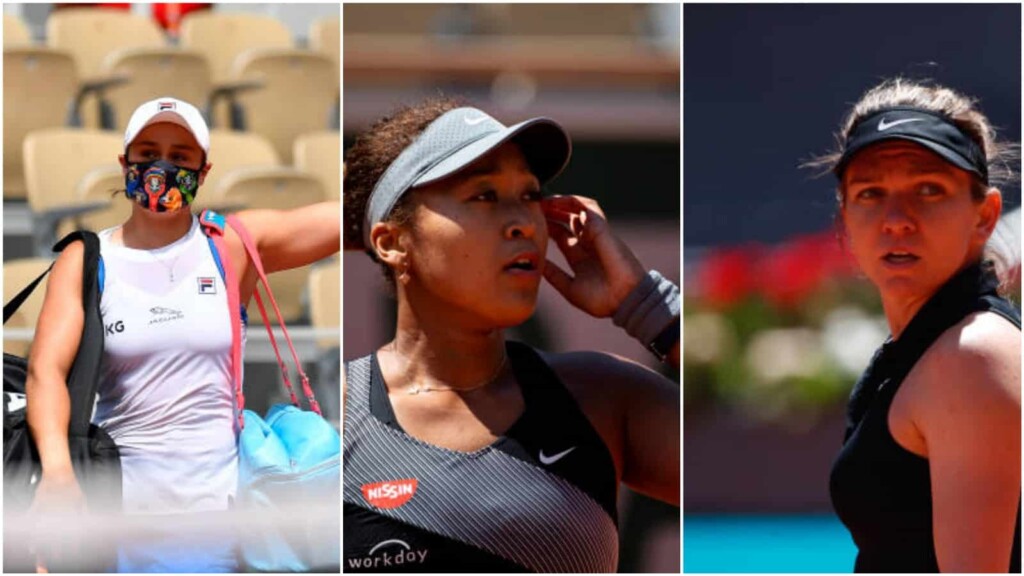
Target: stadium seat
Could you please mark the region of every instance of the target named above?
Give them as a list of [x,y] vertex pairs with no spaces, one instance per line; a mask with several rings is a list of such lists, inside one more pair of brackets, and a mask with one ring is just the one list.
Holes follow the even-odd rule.
[[[263,137],[257,134],[219,129],[210,130],[211,141],[210,156],[209,160],[213,165],[196,197],[195,206],[197,210],[207,208],[224,209],[226,205],[217,199],[215,192],[218,188],[220,181],[237,169],[280,166],[281,162],[277,153],[269,142]],[[233,206],[239,209],[245,205]]]
[[181,23],[180,38],[182,47],[200,52],[207,58],[211,67],[212,81],[216,84],[224,83],[232,79],[231,70],[236,57],[243,52],[255,48],[291,48],[294,44],[289,30],[281,21],[269,16],[245,13],[225,13],[214,11],[200,11],[188,14]]
[[122,153],[123,137],[121,133],[95,130],[57,128],[31,132],[24,140],[24,166],[28,204],[33,216],[33,238],[36,254],[42,256],[50,253],[50,248],[55,241],[58,221],[107,206],[109,201],[84,201],[77,194],[79,183],[86,174],[98,167],[118,167],[117,156]]
[[106,90],[105,97],[113,113],[115,127],[125,127],[131,114],[139,104],[163,96],[171,96],[193,104],[201,110],[205,105],[211,88],[209,64],[200,53],[172,48],[128,48],[114,51],[106,56],[101,71],[108,76],[124,75],[130,78],[129,82]]
[[50,47],[66,50],[75,58],[79,73],[83,79],[88,80],[103,75],[103,60],[113,51],[128,48],[159,48],[167,46],[163,32],[155,22],[149,18],[128,12],[93,8],[66,8],[51,13],[46,22],[47,43]]
[[[327,56],[332,60],[336,69],[340,69],[341,65],[340,46],[341,37],[340,18],[334,17],[330,17],[317,20],[311,24],[309,34],[309,45],[312,50]],[[334,107],[332,108],[330,121],[332,125],[340,125],[340,84],[339,84]]]
[[309,34],[309,47],[313,50],[329,57],[334,61],[336,68],[340,68],[341,64],[340,51],[341,32],[340,25],[341,23],[340,18],[329,17],[316,20],[311,24]]
[[75,60],[81,83],[91,90],[82,96],[80,117],[76,119],[83,127],[114,129],[114,122],[101,109],[104,90],[108,87],[116,85],[119,81],[105,73],[103,66],[104,59],[111,53],[119,49],[147,47],[154,48],[166,47],[167,43],[162,31],[154,21],[146,17],[124,11],[95,8],[66,8],[51,13],[46,22],[47,46],[68,51]]
[[340,200],[341,176],[340,172],[341,156],[341,138],[339,132],[331,131],[325,131],[305,134],[298,137],[294,144],[294,164],[296,168],[313,174],[319,178],[324,187],[328,199]]
[[236,95],[255,87],[238,83],[232,72],[235,60],[242,53],[255,48],[292,48],[294,44],[291,33],[283,23],[270,16],[247,13],[225,13],[214,11],[202,11],[188,14],[182,21],[180,32],[181,45],[185,48],[198,51],[206,57],[211,67],[211,78],[214,85],[214,91],[207,105],[207,111],[211,126],[242,129],[236,117],[238,113]]
[[[49,258],[27,258],[4,262],[3,269],[3,294],[5,303],[12,298],[48,267],[53,260]],[[22,304],[17,312],[5,322],[5,329],[20,328],[30,328],[34,329],[42,306],[46,289],[47,279],[43,280],[28,299]],[[23,340],[5,339],[3,345],[3,352],[20,356],[26,356],[32,342]]]
[[18,17],[14,15],[5,13],[3,16],[3,45],[5,49],[9,47],[31,45],[32,41],[31,35],[29,30],[25,23]]
[[335,422],[339,420],[340,394],[340,374],[338,358],[340,354],[340,334],[339,313],[341,304],[340,285],[340,260],[336,256],[314,265],[310,272],[308,288],[311,326],[319,330],[330,330],[333,336],[316,339],[318,351],[316,365],[315,392],[324,411],[324,416]]
[[[340,260],[335,257],[327,261],[315,265],[310,272],[309,281],[309,304],[311,325],[317,329],[340,329],[339,317],[341,301],[340,284]],[[318,339],[317,343],[320,348],[327,348],[339,345],[339,334],[331,338]]]
[[109,202],[108,207],[81,214],[64,220],[58,229],[57,237],[62,237],[69,232],[76,229],[84,229],[96,232],[119,225],[128,219],[132,211],[131,202],[122,194],[125,187],[123,171],[119,166],[103,166],[94,169],[85,174],[79,182],[74,196],[83,204],[91,204]]
[[43,47],[4,47],[4,102],[3,106],[4,122],[4,155],[3,200],[20,200],[26,198],[23,146],[24,137],[32,131],[65,125],[69,109],[75,97],[77,82],[74,60],[65,52]]
[[310,51],[289,49],[255,49],[239,55],[232,73],[237,80],[257,80],[263,83],[262,88],[239,94],[238,101],[244,112],[246,129],[263,135],[269,139],[285,163],[291,163],[293,145],[296,138],[304,133],[338,127],[329,125],[339,89],[337,66],[327,57]]
[[209,191],[214,200],[239,202],[252,209],[272,209],[287,210],[325,201],[326,194],[320,180],[315,176],[290,167],[255,167],[253,168],[237,168],[224,175],[215,188]]
[[[221,203],[245,205],[249,208],[287,210],[324,201],[326,196],[323,187],[315,176],[288,167],[270,167],[266,168],[244,168],[236,169],[225,175],[213,192],[214,200]],[[309,266],[271,274],[270,279],[272,288],[286,322],[298,321],[305,316],[302,297],[309,275]],[[249,315],[251,323],[262,323],[254,307]]]

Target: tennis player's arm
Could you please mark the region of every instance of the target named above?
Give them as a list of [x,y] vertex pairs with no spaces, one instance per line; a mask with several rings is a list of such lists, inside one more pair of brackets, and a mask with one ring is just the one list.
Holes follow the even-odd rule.
[[265,268],[268,273],[305,266],[340,252],[341,246],[341,204],[337,201],[313,204],[289,211],[267,210],[252,210],[240,212],[238,216],[251,234],[257,246]]
[[972,332],[971,324],[962,331],[951,330],[941,338],[921,361],[927,389],[912,409],[914,422],[925,440],[932,484],[933,534],[939,567],[942,572],[1004,572],[1008,570],[1021,490],[1021,395],[1020,332],[1001,319],[989,314],[973,319],[974,323],[990,323],[989,329]]
[[656,499],[678,506],[680,495],[680,411],[681,407],[679,386],[661,375],[643,366],[622,360],[628,372],[628,390],[625,395],[624,456],[623,480],[631,489]]
[[613,453],[622,481],[635,491],[671,504],[678,505],[680,493],[680,389],[678,385],[646,367],[628,359],[606,353],[592,352],[571,352],[552,357],[550,363],[564,382],[582,382],[580,389],[588,398],[577,398],[577,402],[586,410],[588,416],[602,434],[606,444]]
[[58,258],[51,273],[30,351],[26,384],[27,422],[39,452],[43,474],[42,479],[55,478],[63,480],[74,479],[68,444],[68,430],[71,406],[66,381],[78,349],[84,324],[81,287],[82,283],[84,246],[81,242],[74,242],[65,248]]

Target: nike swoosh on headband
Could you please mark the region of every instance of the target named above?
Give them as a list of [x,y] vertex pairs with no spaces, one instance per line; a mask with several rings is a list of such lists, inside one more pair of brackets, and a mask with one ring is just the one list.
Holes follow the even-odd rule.
[[485,121],[489,118],[485,116],[481,116],[474,118],[464,118],[465,123],[468,125],[473,126]]
[[878,131],[885,131],[895,126],[906,123],[915,122],[919,122],[923,120],[919,118],[907,118],[893,121],[893,122],[886,123],[885,118],[881,118],[879,122],[877,128]]
[[871,113],[851,127],[842,146],[842,155],[832,171],[840,180],[850,160],[864,148],[886,140],[906,140],[928,149],[956,167],[976,174],[984,183],[988,183],[988,172],[987,157],[981,145],[959,127],[950,117],[938,112],[910,106],[895,106],[883,108]]

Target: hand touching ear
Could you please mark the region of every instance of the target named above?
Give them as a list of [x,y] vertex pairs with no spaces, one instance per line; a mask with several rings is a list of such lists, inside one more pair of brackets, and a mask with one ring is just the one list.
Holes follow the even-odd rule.
[[574,275],[570,275],[548,259],[544,268],[544,275],[548,282],[574,306],[596,317],[610,317],[634,287],[640,282],[645,272],[641,264],[629,248],[613,234],[602,210],[595,200],[580,196],[554,196],[542,200],[542,207],[547,220],[549,236],[564,255]]

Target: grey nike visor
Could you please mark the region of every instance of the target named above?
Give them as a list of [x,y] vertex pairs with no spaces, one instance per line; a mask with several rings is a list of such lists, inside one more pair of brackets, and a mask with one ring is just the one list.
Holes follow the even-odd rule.
[[571,153],[571,141],[566,131],[556,122],[547,118],[533,118],[508,127],[476,108],[464,107],[446,112],[431,123],[388,167],[371,192],[364,220],[364,245],[370,249],[370,232],[374,224],[384,221],[402,196],[410,189],[436,182],[454,175],[488,153],[506,142],[514,140],[519,146],[531,169],[542,185],[556,177],[567,166]]
[[988,184],[988,169],[986,157],[981,147],[965,134],[946,116],[917,108],[894,107],[880,110],[869,115],[855,125],[846,141],[842,156],[833,171],[841,181],[844,170],[855,155],[869,146],[883,141],[894,140],[906,140],[923,146],[957,167],[977,175]]

